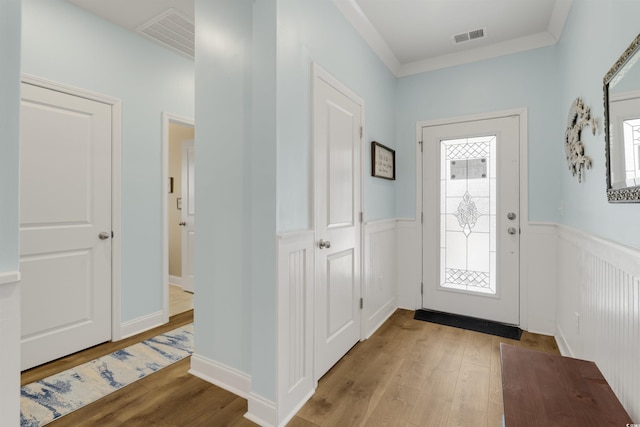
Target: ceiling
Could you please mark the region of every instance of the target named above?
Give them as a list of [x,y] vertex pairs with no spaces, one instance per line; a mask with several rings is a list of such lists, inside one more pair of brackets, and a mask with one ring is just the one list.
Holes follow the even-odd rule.
[[[555,44],[559,41],[573,0],[331,0],[387,66],[397,76],[404,76],[453,66]],[[194,12],[193,0],[67,0],[72,3],[132,31],[136,31],[141,26],[171,8],[193,22]],[[466,34],[480,29],[485,36],[455,44],[454,35]]]

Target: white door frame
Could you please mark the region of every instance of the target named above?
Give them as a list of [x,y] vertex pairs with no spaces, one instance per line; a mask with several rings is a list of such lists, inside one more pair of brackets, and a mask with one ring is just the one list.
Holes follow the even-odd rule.
[[169,180],[169,124],[171,123],[189,127],[195,127],[194,119],[166,112],[162,112],[162,177],[161,181],[162,199],[162,272],[163,287],[162,304],[163,309],[162,322],[166,324],[169,320],[169,244],[168,221],[168,200],[169,198],[167,188]]
[[22,74],[21,82],[102,103],[111,106],[112,120],[112,151],[111,186],[112,190],[111,199],[111,218],[113,237],[112,241],[111,274],[112,279],[111,284],[112,295],[111,310],[111,340],[116,341],[122,339],[121,322],[121,240],[122,233],[121,223],[121,155],[122,133],[122,103],[120,99],[101,94],[27,74]]
[[[520,146],[519,160],[520,164],[520,201],[519,205],[520,211],[520,272],[519,276],[520,284],[520,318],[519,327],[525,331],[528,326],[528,283],[527,279],[528,273],[527,262],[529,250],[528,245],[528,229],[529,225],[528,212],[528,129],[527,121],[528,112],[526,107],[473,115],[420,121],[416,125],[416,135],[417,139],[416,150],[416,218],[419,226],[421,221],[422,211],[422,184],[423,176],[421,151],[422,147],[422,128],[428,126],[448,125],[457,123],[493,119],[511,116],[518,116],[520,120],[520,128],[519,132]],[[416,306],[422,309],[422,295],[418,288]],[[419,278],[423,278],[422,270]],[[421,251],[423,251],[423,244],[421,243]],[[420,254],[421,264],[423,255]]]
[[[364,297],[364,243],[363,245],[365,217],[364,209],[365,205],[364,194],[365,166],[364,157],[365,149],[365,104],[363,99],[318,64],[313,61],[312,65],[311,88],[311,96],[312,120],[313,122],[314,88],[317,78],[321,78],[327,82],[332,86],[353,100],[357,101],[361,107],[361,114],[362,134],[360,140],[360,185],[358,189],[360,202],[360,220],[359,224],[360,232],[360,238],[357,243],[360,247],[360,298]],[[315,141],[313,141],[314,133],[312,129],[312,144],[311,148],[312,156],[312,165],[313,175],[311,181],[312,191],[312,197],[311,199],[312,207],[311,211],[313,216],[311,223],[312,228],[314,232],[314,263],[317,263],[319,249],[317,245],[318,239],[317,223],[318,207],[316,202],[317,186],[317,178],[315,160]],[[319,379],[317,375],[317,369],[316,365],[318,349],[318,343],[316,338],[313,339],[314,344],[313,379],[314,389],[317,388]],[[363,315],[364,310],[360,309],[360,336],[359,341],[363,341],[366,337],[364,329]],[[313,302],[317,301],[317,296],[315,291],[316,287],[318,272],[317,268],[314,268],[314,291]],[[317,310],[314,309],[312,330],[314,331],[314,336],[317,327],[316,318],[316,314]]]

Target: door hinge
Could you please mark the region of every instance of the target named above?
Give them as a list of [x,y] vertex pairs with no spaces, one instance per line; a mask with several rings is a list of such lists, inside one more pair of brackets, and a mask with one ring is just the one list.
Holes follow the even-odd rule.
[[359,222],[362,223],[363,223],[363,212],[359,212]]
[[423,141],[418,141],[418,143],[420,146],[420,151],[423,152]]
[[363,298],[360,298],[360,309],[363,309]]
[[421,295],[424,295],[424,289],[423,282],[421,282]]
[[114,238],[114,233],[115,232],[111,231],[111,238]]

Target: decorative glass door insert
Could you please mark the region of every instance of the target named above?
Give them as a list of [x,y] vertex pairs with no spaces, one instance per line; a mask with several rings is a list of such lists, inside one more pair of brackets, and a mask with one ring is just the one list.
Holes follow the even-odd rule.
[[496,283],[496,135],[460,139],[442,140],[440,150],[441,163],[440,192],[440,287],[460,291],[493,295],[497,292]]

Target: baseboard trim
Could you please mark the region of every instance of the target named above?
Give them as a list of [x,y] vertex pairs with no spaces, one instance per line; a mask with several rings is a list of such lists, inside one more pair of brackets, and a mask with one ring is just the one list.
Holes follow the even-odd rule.
[[117,340],[121,340],[146,331],[152,329],[165,323],[164,320],[164,315],[163,310],[122,323],[120,329],[120,338]]
[[561,329],[558,325],[557,330],[557,334],[555,335],[555,339],[561,354],[561,355],[569,357],[576,357],[567,342]]
[[261,396],[251,392],[248,397],[248,411],[244,416],[244,417],[257,424],[263,427],[280,427],[280,425],[284,425],[284,423],[278,424],[276,403]]
[[168,280],[169,280],[169,284],[174,285],[181,287],[182,287],[182,277],[175,276],[171,275],[169,275]]
[[404,309],[407,310],[412,310],[412,311],[417,309],[420,307],[416,307],[416,301],[414,297],[406,296],[407,295],[403,296],[398,295],[397,298],[397,302],[398,308]]
[[368,340],[393,314],[398,309],[397,305],[396,298],[394,297],[377,310],[370,318],[371,319],[378,317],[379,319],[377,323],[368,331],[367,330],[365,336]]
[[223,364],[194,353],[191,358],[191,366],[189,373],[210,383],[222,388],[243,398],[249,400],[249,396],[251,388],[251,376],[245,373]]

